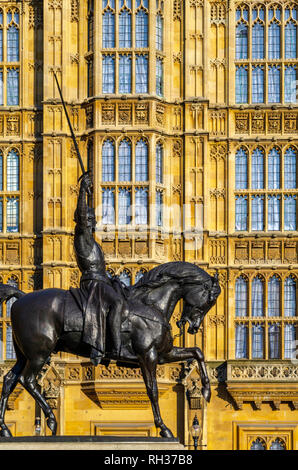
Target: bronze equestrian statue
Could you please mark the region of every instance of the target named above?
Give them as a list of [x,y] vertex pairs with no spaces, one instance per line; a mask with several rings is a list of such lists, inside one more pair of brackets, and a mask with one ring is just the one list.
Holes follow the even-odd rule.
[[94,240],[95,219],[94,212],[86,203],[86,196],[91,192],[91,182],[85,171],[56,76],[55,77],[83,174],[75,217],[76,225],[74,243],[78,266],[82,273],[80,288],[65,290],[57,288],[45,289],[26,294],[13,286],[0,284],[0,303],[16,297],[11,309],[11,320],[14,346],[17,360],[11,370],[4,376],[0,405],[0,437],[11,437],[11,433],[5,423],[5,415],[8,399],[18,382],[30,393],[44,412],[47,425],[55,436],[57,429],[57,423],[52,409],[39,389],[36,378],[45,363],[50,361],[51,355],[61,351],[89,358],[95,365],[101,362],[106,364],[111,358],[118,360],[117,364],[129,363],[134,367],[140,367],[148,395],[151,402],[155,425],[159,428],[161,437],[174,437],[163,421],[159,409],[156,370],[158,364],[183,361],[190,359],[197,360],[200,370],[203,396],[209,402],[211,391],[202,351],[198,347],[184,348],[174,347],[170,321],[176,305],[182,298],[183,308],[181,319],[176,323],[180,329],[188,322],[188,333],[196,334],[206,314],[215,303],[220,291],[217,275],[213,277],[192,263],[184,262],[169,262],[158,266],[146,273],[134,286],[125,287],[116,276],[110,280],[106,274],[104,256],[101,248]]

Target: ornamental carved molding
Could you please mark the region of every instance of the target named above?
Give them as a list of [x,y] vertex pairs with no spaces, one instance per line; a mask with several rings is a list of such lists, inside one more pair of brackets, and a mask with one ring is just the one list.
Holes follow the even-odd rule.
[[238,134],[288,134],[297,133],[298,129],[298,115],[297,111],[243,111],[241,112],[235,112],[235,133]]
[[268,364],[268,360],[257,364],[228,364],[228,373],[227,380],[230,381],[261,382],[298,382],[298,371],[297,364],[290,364],[280,363]]
[[298,247],[297,241],[290,239],[284,238],[280,240],[249,240],[241,239],[234,242],[234,264],[250,264],[254,265],[259,264],[266,265],[295,264],[297,263]]

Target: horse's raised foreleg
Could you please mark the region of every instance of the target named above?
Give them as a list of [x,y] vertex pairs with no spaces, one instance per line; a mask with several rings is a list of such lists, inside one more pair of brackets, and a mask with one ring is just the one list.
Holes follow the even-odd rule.
[[199,365],[202,385],[202,394],[206,401],[209,402],[211,397],[211,389],[206,367],[204,360],[204,356],[200,348],[196,347],[189,348],[185,348],[173,347],[171,351],[163,355],[159,359],[159,363],[166,363],[180,361],[184,361],[190,359],[196,359]]
[[11,437],[12,435],[5,423],[4,418],[7,406],[7,403],[10,395],[13,391],[16,386],[19,379],[21,373],[25,365],[26,359],[24,358],[19,358],[13,368],[4,376],[3,381],[2,392],[0,402],[0,437]]
[[171,431],[167,428],[163,421],[161,417],[159,405],[158,400],[158,390],[156,378],[157,356],[156,350],[152,349],[143,356],[139,356],[139,362],[144,380],[147,391],[148,396],[150,400],[154,417],[155,426],[160,429],[160,436],[170,438],[174,436]]
[[37,358],[33,360],[28,360],[22,374],[19,379],[20,382],[24,387],[31,395],[37,402],[45,414],[46,420],[47,425],[52,432],[52,435],[56,435],[57,429],[57,422],[54,413],[42,394],[39,392],[36,377],[39,372],[43,366],[46,360]]

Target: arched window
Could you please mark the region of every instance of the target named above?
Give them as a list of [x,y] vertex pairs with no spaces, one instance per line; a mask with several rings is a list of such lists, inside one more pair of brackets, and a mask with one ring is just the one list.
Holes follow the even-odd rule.
[[248,101],[248,71],[247,66],[236,66],[236,103],[240,104],[243,103],[247,103]]
[[146,55],[140,54],[136,54],[135,75],[135,92],[138,93],[148,93],[148,56]]
[[252,156],[251,181],[252,190],[253,189],[263,189],[264,187],[264,153],[262,149],[258,148],[257,148],[253,151]]
[[161,58],[157,58],[156,61],[156,94],[159,96],[163,96],[163,61]]
[[18,22],[18,14],[14,12],[14,22],[10,25],[9,26],[7,32],[7,61],[10,62],[18,62],[19,60],[19,31],[18,27],[16,23],[16,19]]
[[131,90],[132,84],[132,69],[131,60],[132,62],[131,54],[120,54],[119,57],[119,93],[131,93],[132,89]]
[[264,441],[261,439],[257,438],[252,444],[250,448],[250,450],[266,450],[266,446]]
[[120,10],[119,21],[119,47],[122,48],[128,48],[132,47],[131,24],[131,14],[129,10],[125,8],[121,12]]
[[131,277],[129,273],[125,270],[124,271],[123,270],[119,276],[120,281],[123,282],[128,288],[131,284]]
[[268,329],[269,354],[269,358],[272,359],[279,359],[280,357],[280,324],[278,323],[269,324]]
[[235,355],[236,359],[243,359],[247,358],[248,352],[248,328],[246,324],[237,324],[236,326],[235,345]]
[[284,283],[284,316],[287,317],[292,317],[296,316],[296,283],[295,281],[291,276],[287,277]]
[[255,317],[260,317],[264,316],[264,284],[262,279],[258,277],[255,277],[252,282],[252,292],[251,296],[252,306],[252,316]]
[[102,182],[111,182],[115,180],[115,148],[114,143],[112,140],[108,139],[104,141],[102,148]]
[[108,10],[104,11],[102,23],[102,47],[105,48],[114,48],[115,46],[115,17],[114,12],[108,9]]
[[291,324],[285,323],[284,328],[284,358],[287,359],[295,359],[296,357],[297,352],[296,347],[296,328],[294,324]]
[[268,315],[269,317],[273,317],[280,316],[280,280],[277,276],[273,276],[269,279],[268,286]]
[[119,191],[118,204],[118,224],[121,225],[126,225],[131,223],[131,192],[129,189],[125,189],[121,188]]
[[252,102],[255,103],[263,103],[264,101],[264,67],[262,66],[257,65],[252,67]]
[[161,14],[159,12],[156,17],[156,49],[160,51],[164,50],[163,49],[163,18]]
[[115,56],[113,55],[103,55],[102,62],[103,66],[102,85],[102,91],[104,94],[109,93],[114,93],[115,91]]
[[264,326],[260,324],[253,324],[252,327],[252,358],[255,359],[262,359],[264,356]]
[[235,229],[236,231],[240,231],[247,230],[248,209],[247,202],[247,196],[236,196],[235,205]]
[[260,195],[253,195],[251,199],[251,230],[254,231],[263,231],[264,229],[264,196]]
[[136,16],[136,25],[135,27],[136,29],[135,44],[137,48],[147,48],[148,46],[148,13],[143,9],[141,9],[137,11]]
[[285,153],[284,160],[284,185],[285,189],[296,189],[296,182],[297,180],[296,175],[297,171],[296,166],[296,152],[293,148],[289,147],[286,151]]
[[296,101],[296,89],[297,73],[297,69],[296,65],[287,65],[289,66],[285,66],[284,77],[284,93],[285,97],[284,98],[286,103],[295,103]]
[[278,194],[278,196],[273,195],[275,196],[268,196],[268,230],[273,230],[271,231],[280,230],[280,216],[281,218],[280,209],[280,204],[281,198]]
[[135,284],[139,281],[141,280],[144,275],[144,271],[142,270],[141,270],[137,272],[135,278]]
[[280,66],[274,65],[268,67],[268,102],[271,103],[276,103],[280,102],[281,87],[280,74]]
[[144,188],[137,188],[135,194],[135,224],[138,225],[144,225],[148,223],[148,189]]
[[148,146],[147,142],[143,139],[141,139],[137,142],[135,150],[135,178],[136,182],[145,181],[149,180],[148,179]]
[[285,26],[285,58],[288,59],[296,59],[297,57],[297,27],[291,19]]
[[279,59],[281,54],[281,50],[280,25],[281,10],[278,8],[275,9],[271,8],[269,10],[269,14],[268,18],[270,22],[268,30],[268,55],[269,59]]
[[7,191],[18,191],[19,189],[19,157],[18,153],[14,150],[11,150],[8,155],[7,158]]
[[278,149],[274,148],[270,150],[268,157],[268,189],[279,189],[280,187],[280,153]]
[[252,30],[252,58],[255,59],[263,59],[264,57],[264,25],[259,22],[257,22],[253,25]]
[[156,183],[163,183],[163,147],[161,143],[157,143],[156,148]]
[[247,59],[248,57],[248,27],[244,24],[242,22],[236,25],[236,59]]
[[236,317],[246,317],[248,312],[248,287],[246,279],[241,276],[240,277],[236,279],[235,292],[235,313]]
[[296,215],[297,211],[296,204],[296,196],[285,195],[284,198],[284,230],[292,231],[296,230],[297,225],[296,222]]
[[6,99],[8,107],[9,106],[15,106],[19,105],[19,69],[10,67],[8,68],[7,69],[7,94]]
[[235,175],[236,176],[235,187],[237,189],[247,189],[248,185],[247,161],[247,152],[245,149],[241,148],[236,152]]
[[121,183],[121,181],[127,181],[125,182],[131,181],[131,142],[127,139],[125,139],[120,142],[118,152],[118,179]]
[[115,223],[115,197],[114,190],[109,188],[104,188],[102,194],[102,224],[110,224],[114,225]]
[[3,12],[0,8],[0,60],[2,63],[3,59]]
[[282,439],[277,438],[271,443],[270,450],[286,450],[286,447],[284,441],[280,440]]

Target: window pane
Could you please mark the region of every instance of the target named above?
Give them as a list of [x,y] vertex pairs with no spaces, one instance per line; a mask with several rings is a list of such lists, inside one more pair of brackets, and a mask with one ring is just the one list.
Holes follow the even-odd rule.
[[295,325],[291,324],[285,324],[284,329],[284,358],[287,359],[295,359],[296,357],[297,350],[296,349],[296,329]]
[[[11,312],[11,308],[13,304],[16,300],[16,298],[14,297],[10,299],[6,302],[6,317],[10,317]],[[8,278],[7,284],[13,287],[14,287],[18,288],[18,283],[15,279],[11,278],[9,280]]]
[[252,316],[255,317],[260,317],[264,316],[264,291],[263,293],[264,285],[262,279],[258,278],[254,278],[252,284]]
[[110,224],[114,225],[115,223],[115,199],[113,190],[109,189],[104,189],[102,195],[102,224]]
[[280,357],[280,329],[279,324],[271,324],[268,329],[269,335],[269,358],[272,359],[279,359]]
[[115,91],[115,61],[114,56],[103,56],[103,73],[102,88],[102,92],[105,93],[114,93]]
[[280,156],[279,151],[275,148],[274,148],[269,152],[268,159],[268,188],[271,189],[279,189],[280,187]]
[[137,142],[136,146],[135,155],[135,176],[136,182],[145,181],[149,180],[148,179],[148,146],[146,142],[142,139]]
[[122,48],[128,48],[132,47],[131,26],[131,14],[126,10],[125,10],[120,13],[119,20],[119,47]]
[[286,66],[285,69],[285,102],[290,103],[296,103],[297,101],[297,92],[296,81],[297,79],[296,66]]
[[280,102],[280,68],[277,66],[272,66],[268,68],[268,102],[271,103],[276,103]]
[[118,221],[119,225],[123,225],[130,224],[131,222],[131,194],[129,190],[124,189],[120,189],[119,191],[118,208]]
[[236,103],[247,103],[248,101],[248,75],[247,70],[245,67],[241,66],[240,67],[236,67],[236,95],[235,100],[236,98]]
[[259,66],[254,66],[252,69],[252,102],[255,103],[263,103],[264,101],[264,71],[263,67]]
[[139,10],[136,15],[136,47],[139,48],[143,48],[148,47],[148,14],[143,10]]
[[247,282],[243,277],[239,277],[236,281],[235,300],[235,313],[236,317],[243,317],[247,316],[248,308],[248,293]]
[[251,203],[251,229],[254,230],[259,231],[263,231],[264,229],[264,197],[262,196],[252,196]]
[[247,59],[248,55],[248,29],[246,25],[241,23],[236,26],[236,59]]
[[138,93],[147,93],[148,91],[148,60],[147,56],[140,55],[136,55],[136,71],[135,75],[136,85],[135,84],[136,89],[135,92]]
[[113,141],[112,141],[108,139],[104,142],[102,150],[102,181],[105,182],[114,181],[115,179],[115,150]]
[[3,232],[3,198],[0,198],[0,232]]
[[256,439],[252,444],[250,450],[266,450],[266,447],[264,442],[259,439]]
[[235,230],[239,231],[242,230],[247,230],[247,213],[248,215],[247,208],[247,197],[245,196],[237,196],[235,201],[236,205],[235,212],[236,210],[235,217]]
[[10,62],[15,62],[19,61],[19,31],[15,26],[11,26],[8,28],[7,35],[7,61]]
[[269,317],[273,317],[280,316],[280,280],[275,276],[274,276],[269,280],[268,287],[268,315]]
[[252,155],[251,181],[252,189],[263,189],[264,187],[264,154],[262,150],[258,148],[256,149],[255,149]]
[[135,224],[138,225],[143,224],[147,224],[148,220],[147,216],[148,210],[148,190],[143,188],[138,188],[137,190],[136,188],[135,201]]
[[284,199],[284,230],[296,230],[296,197],[294,196],[285,196]]
[[17,153],[13,150],[11,151],[10,151],[7,157],[7,191],[18,191],[19,189],[19,157]]
[[268,196],[268,230],[280,230],[280,197],[278,196]]
[[87,79],[88,93],[88,97],[94,96],[93,95],[93,60],[89,60],[87,64],[87,71],[88,75]]
[[2,63],[3,59],[3,29],[0,29],[0,60]]
[[119,55],[119,93],[131,93],[131,55]]
[[128,288],[131,284],[131,278],[129,273],[125,271],[122,271],[122,272],[119,276],[120,281],[123,282]]
[[6,219],[7,217],[7,232],[18,232],[19,230],[19,199],[17,198],[7,198]]
[[274,22],[269,25],[268,32],[268,53],[269,59],[279,59],[280,57],[280,26],[276,23]]
[[131,181],[131,143],[127,139],[120,141],[119,147],[118,172],[118,180],[121,181]]
[[236,325],[235,340],[236,344],[235,345],[235,355],[236,359],[240,359],[247,358],[248,351],[247,345],[247,341],[248,329],[246,325]]
[[7,105],[16,106],[19,104],[19,71],[16,69],[7,69]]
[[156,225],[158,226],[162,226],[163,224],[163,193],[160,191],[156,191]]
[[156,61],[156,94],[159,96],[163,96],[163,63],[162,59],[157,58]]
[[3,94],[3,71],[4,70],[0,69],[0,105],[3,105],[4,104],[3,97],[4,99]]
[[6,331],[6,359],[15,359],[16,357],[12,339],[12,327],[9,325],[8,324]]
[[161,15],[159,14],[157,14],[156,19],[156,48],[157,50],[162,51],[163,49],[163,19]]
[[159,183],[163,183],[163,148],[161,144],[157,144],[156,149],[156,182]]
[[252,30],[252,58],[255,59],[263,59],[264,57],[264,26],[258,22],[253,25]]
[[289,147],[285,153],[284,160],[284,187],[287,189],[295,189],[296,187],[296,153],[294,149],[290,148]]
[[3,157],[1,153],[0,155],[0,191],[4,190],[3,189]]
[[289,59],[293,58],[294,60],[297,56],[297,26],[292,22],[294,21],[291,21],[285,25],[285,58]]
[[294,279],[290,277],[289,277],[285,280],[284,287],[284,316],[287,317],[292,317],[296,316],[296,283]]
[[262,359],[264,356],[264,327],[260,325],[253,325],[252,328],[252,358],[257,359]]
[[105,48],[114,48],[115,46],[115,15],[110,11],[106,11],[103,16],[102,29],[102,47]]

